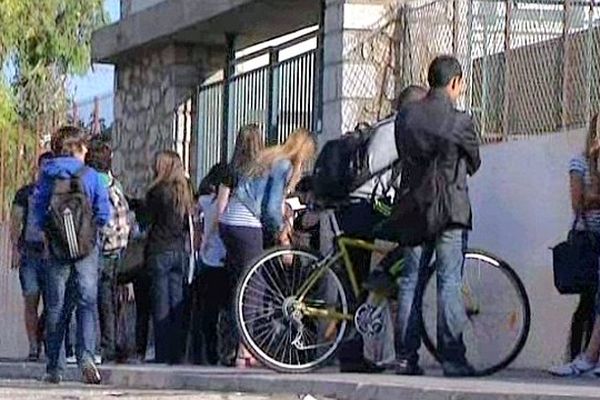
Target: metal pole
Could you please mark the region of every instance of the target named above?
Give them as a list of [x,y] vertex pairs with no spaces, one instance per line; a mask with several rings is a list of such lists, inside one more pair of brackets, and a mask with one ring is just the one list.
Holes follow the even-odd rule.
[[401,30],[402,34],[402,88],[403,88],[412,83],[413,79],[412,74],[412,69],[410,64],[410,60],[409,56],[411,43],[410,44],[409,31],[409,22],[408,18],[409,10],[409,6],[406,4],[401,7],[401,22],[402,26]]
[[586,77],[585,110],[585,125],[589,124],[591,118],[592,74],[592,64],[594,63],[592,51],[593,37],[593,33],[594,29],[593,25],[594,11],[594,1],[590,0],[589,4],[588,27],[586,39],[586,55],[585,59],[586,69]]
[[317,47],[315,52],[313,86],[313,93],[312,97],[313,105],[313,118],[312,131],[321,134],[322,128],[323,78],[324,62],[323,64],[324,54],[324,27],[325,19],[326,1],[322,0],[320,6],[321,7],[320,12],[319,29],[317,35]]
[[220,156],[221,162],[227,162],[229,155],[229,148],[228,144],[230,123],[229,124],[230,114],[230,88],[231,80],[235,73],[235,35],[228,33],[225,35],[226,43],[226,55],[224,73],[222,105],[223,110],[222,117],[221,148],[221,152]]
[[468,0],[467,15],[467,31],[468,29],[467,48],[468,59],[467,68],[467,76],[469,80],[467,91],[467,102],[466,106],[467,110],[472,110],[473,98],[473,52],[473,2]]
[[562,91],[562,96],[561,103],[562,107],[561,120],[561,124],[562,130],[565,130],[569,122],[569,102],[570,98],[569,89],[570,63],[570,43],[569,36],[572,20],[572,0],[565,0],[563,11],[563,56]]
[[488,19],[489,15],[486,2],[484,6],[483,25],[483,43],[484,51],[483,55],[482,72],[482,84],[481,107],[481,136],[485,137],[486,132],[487,128],[487,112],[488,90],[488,43],[489,39],[488,28]]
[[279,56],[278,51],[272,49],[269,54],[269,63],[268,80],[269,84],[268,89],[268,101],[267,99],[268,115],[267,144],[272,145],[277,144],[278,140],[278,127],[279,123],[278,119],[279,115],[279,84],[276,70]]
[[503,140],[506,141],[510,134],[510,122],[511,78],[511,62],[512,58],[511,43],[511,29],[513,6],[513,0],[506,0],[505,7],[506,5],[505,22],[505,28],[504,69],[504,88],[503,131]]
[[453,44],[452,42],[453,49],[453,53],[456,57],[459,51],[459,40],[460,18],[459,12],[460,10],[460,0],[453,0]]

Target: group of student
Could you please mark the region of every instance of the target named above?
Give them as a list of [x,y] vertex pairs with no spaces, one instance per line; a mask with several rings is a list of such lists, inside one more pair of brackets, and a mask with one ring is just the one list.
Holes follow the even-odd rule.
[[[99,383],[101,378],[93,359],[96,352],[96,324],[99,315],[102,357],[109,362],[117,359],[117,290],[124,257],[136,241],[143,243],[143,286],[139,277],[133,277],[138,315],[136,330],[142,332],[136,351],[138,360],[145,356],[148,316],[152,315],[156,363],[178,364],[184,362],[192,342],[191,361],[213,365],[252,367],[258,364],[240,343],[233,306],[234,292],[242,270],[269,246],[292,244],[292,226],[285,200],[293,192],[315,189],[318,174],[302,178],[316,156],[316,137],[305,129],[296,129],[282,145],[266,147],[260,127],[250,123],[239,130],[231,161],[214,165],[195,192],[180,157],[173,151],[159,152],[154,163],[154,175],[144,200],[127,201],[117,180],[111,175],[111,148],[106,142],[88,142],[85,131],[70,126],[59,129],[52,139],[52,151],[40,156],[38,181],[21,189],[14,200],[13,215],[14,266],[19,266],[25,305],[31,360],[39,357],[41,340],[38,313],[39,300],[43,297],[48,382],[60,382],[64,369],[64,337],[70,316],[76,308],[77,332],[76,355],[85,383]],[[408,221],[392,219],[378,211],[378,200],[419,192],[433,169],[442,179],[446,206],[443,227],[427,240],[398,247],[370,272],[370,255],[359,251],[351,255],[368,290],[390,286],[388,269],[402,256],[405,262],[398,283],[398,312],[394,329],[396,353],[395,372],[404,375],[422,375],[418,354],[421,343],[419,317],[422,294],[421,273],[435,255],[438,298],[438,344],[445,376],[467,376],[475,373],[468,362],[462,336],[467,319],[461,294],[464,253],[472,220],[467,180],[480,168],[479,143],[471,117],[455,108],[464,86],[461,66],[454,57],[442,56],[433,60],[428,72],[429,89],[411,85],[398,96],[396,115],[375,125],[367,156],[373,170],[389,164],[395,166],[371,178],[352,191],[344,207],[336,211],[343,233],[368,240],[379,238],[373,228],[386,219],[390,232],[417,231]],[[600,182],[598,171],[600,121],[597,115],[592,121],[585,153],[570,162],[573,208],[578,215],[585,214],[589,229],[599,230]],[[586,349],[570,363],[550,370],[557,375],[576,375],[595,369],[600,351],[600,327],[597,294],[588,294],[573,325],[590,318],[596,319]],[[369,371],[359,347],[341,351],[340,366],[347,371]],[[316,246],[313,236],[308,243]]]
[[[25,319],[31,361],[38,360],[44,346],[47,362],[45,381],[53,383],[62,382],[65,366],[65,339],[74,311],[76,318],[75,355],[85,383],[99,384],[102,378],[96,365],[99,352],[104,362],[119,361],[119,289],[123,271],[136,270],[130,280],[135,288],[137,318],[135,360],[143,361],[146,353],[148,316],[153,320],[155,363],[179,364],[185,361],[188,337],[192,336],[192,361],[231,366],[252,364],[251,358],[241,351],[231,304],[236,280],[243,267],[268,245],[289,242],[283,207],[284,198],[295,186],[316,149],[316,140],[308,130],[298,129],[281,145],[264,149],[262,133],[256,124],[241,128],[231,163],[216,165],[202,182],[196,197],[179,155],[172,151],[162,151],[155,158],[153,178],[144,200],[131,200],[131,208],[120,184],[111,173],[112,152],[108,143],[98,139],[90,140],[83,129],[72,126],[61,127],[52,137],[51,150],[39,156],[37,181],[20,189],[13,202],[11,225],[13,267],[18,268],[25,304]],[[128,252],[142,243],[142,260],[131,261]],[[203,227],[199,248],[191,240],[200,219]],[[98,321],[100,328],[100,346],[96,345]],[[43,300],[43,314],[39,315],[40,300]],[[124,265],[129,262],[143,266]],[[195,332],[189,336],[190,325]]]

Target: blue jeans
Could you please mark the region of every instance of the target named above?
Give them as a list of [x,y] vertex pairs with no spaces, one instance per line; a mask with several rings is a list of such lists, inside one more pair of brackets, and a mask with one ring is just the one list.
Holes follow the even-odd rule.
[[440,235],[436,241],[420,246],[404,249],[404,267],[400,273],[398,298],[399,304],[396,338],[396,346],[397,358],[416,364],[418,360],[418,351],[421,345],[421,335],[420,324],[422,300],[427,274],[434,253],[437,278],[437,336],[438,349],[442,358],[442,364],[466,365],[465,355],[466,351],[462,338],[463,330],[467,320],[462,293],[462,276],[464,261],[464,255],[467,245],[467,231],[460,229],[446,231]]
[[26,248],[21,251],[21,264],[19,270],[19,275],[22,291],[24,297],[43,295],[45,283],[45,266],[46,262],[43,249]]
[[156,362],[174,364],[181,363],[185,354],[186,338],[186,305],[184,291],[185,272],[188,265],[188,255],[183,252],[170,251],[162,253],[149,255],[147,263],[152,275],[151,291],[152,299],[152,311],[154,327]]
[[77,262],[70,264],[65,264],[53,259],[49,261],[47,273],[47,286],[46,290],[47,302],[47,339],[48,343],[47,368],[48,373],[61,373],[65,367],[64,336],[73,305],[77,306],[76,317],[77,322],[76,337],[76,356],[80,366],[86,363],[93,362],[96,338],[97,298],[98,282],[98,250],[96,249],[87,257]]

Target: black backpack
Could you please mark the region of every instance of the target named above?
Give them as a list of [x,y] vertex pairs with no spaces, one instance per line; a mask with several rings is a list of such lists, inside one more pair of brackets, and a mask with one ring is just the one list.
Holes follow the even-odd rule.
[[47,236],[51,253],[57,260],[70,262],[77,261],[89,256],[96,245],[97,235],[96,227],[90,202],[85,192],[82,178],[88,169],[84,167],[68,178],[56,178],[53,185],[48,210],[48,219],[44,230]]
[[351,193],[376,175],[369,170],[368,155],[369,144],[373,128],[367,124],[359,124],[354,131],[344,134],[340,138],[328,141],[321,151],[316,161],[313,176],[313,187],[316,198],[320,201],[340,201],[348,198]]

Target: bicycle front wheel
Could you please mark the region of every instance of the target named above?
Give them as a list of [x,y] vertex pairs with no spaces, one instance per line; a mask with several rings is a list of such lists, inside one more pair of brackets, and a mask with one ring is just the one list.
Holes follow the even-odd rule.
[[[530,323],[530,305],[524,286],[516,273],[506,262],[486,252],[478,250],[469,250],[465,256],[462,293],[467,316],[467,322],[463,335],[467,359],[475,369],[477,375],[490,375],[507,367],[519,355],[525,344],[529,333]],[[425,289],[422,308],[423,340],[427,348],[437,360],[442,361],[437,346],[437,284],[434,271],[431,272]]]
[[348,302],[346,292],[340,279],[332,269],[325,267],[319,256],[304,250],[292,249],[274,249],[262,256],[245,271],[239,282],[235,300],[236,318],[241,337],[245,345],[255,358],[268,367],[281,372],[307,372],[322,366],[336,351],[345,335],[348,323]]

